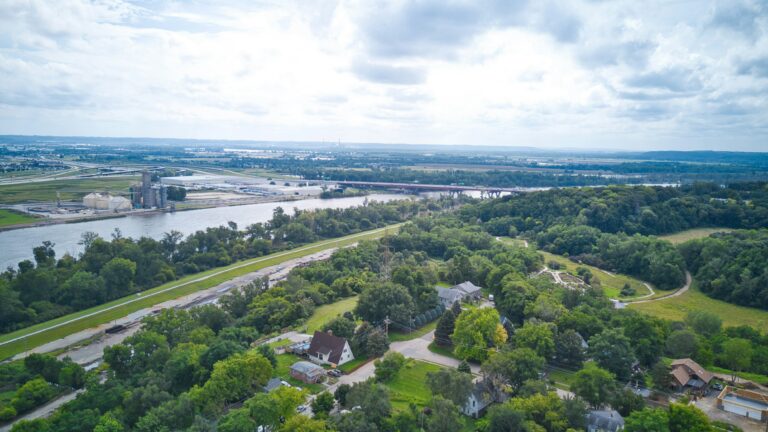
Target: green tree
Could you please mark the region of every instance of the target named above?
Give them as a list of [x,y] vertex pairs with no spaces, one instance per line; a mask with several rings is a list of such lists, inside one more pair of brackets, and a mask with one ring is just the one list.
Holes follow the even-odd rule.
[[695,333],[689,330],[679,330],[671,333],[666,342],[666,352],[673,358],[690,358],[695,356],[699,348],[699,342]]
[[114,258],[106,263],[100,272],[100,276],[104,279],[107,291],[107,298],[115,298],[121,295],[124,295],[130,292],[133,286],[133,282],[136,272],[136,263],[128,259],[122,258]]
[[619,380],[626,380],[630,377],[631,367],[635,360],[634,353],[630,341],[623,333],[621,329],[608,329],[599,334],[592,337],[589,342],[589,352],[598,365],[614,374]]
[[571,329],[566,330],[558,333],[555,339],[555,350],[557,361],[569,366],[576,367],[580,367],[584,361],[585,349],[582,344],[584,341],[578,333]]
[[732,382],[735,382],[737,372],[746,370],[751,366],[753,351],[752,344],[749,340],[737,338],[732,338],[723,343],[722,347],[721,362],[732,369]]
[[324,325],[322,331],[326,332],[330,330],[336,336],[348,339],[352,338],[354,334],[356,326],[355,322],[342,316],[338,316]]
[[615,386],[614,382],[615,378],[610,372],[597,366],[594,362],[587,362],[583,368],[575,374],[571,386],[571,390],[590,404],[593,408],[598,409],[608,402]]
[[365,320],[374,323],[382,323],[387,317],[393,321],[397,325],[403,326],[408,325],[416,309],[413,299],[406,288],[400,285],[392,283],[383,283],[379,285],[370,287],[361,293],[355,311],[356,315],[360,316]]
[[555,347],[554,336],[551,325],[546,323],[538,323],[526,322],[522,327],[516,331],[513,338],[513,342],[516,347],[523,348],[523,347],[532,349],[537,355],[546,359],[551,359],[555,351]]
[[11,404],[18,413],[23,413],[48,401],[56,394],[56,390],[42,378],[36,378],[27,382],[17,390],[11,402]]
[[207,348],[205,345],[190,343],[185,343],[177,345],[172,351],[169,358],[164,367],[164,372],[165,376],[168,380],[171,391],[177,394],[188,389],[193,385],[202,383],[207,377],[208,372],[204,367],[200,365],[200,358]]
[[663,363],[662,361],[658,361],[652,368],[650,372],[653,383],[653,388],[660,390],[668,390],[671,383],[671,368]]
[[272,375],[272,368],[267,359],[255,352],[238,353],[228,359],[217,362],[209,379],[203,387],[194,387],[190,393],[197,405],[203,407],[208,412],[214,413],[219,411],[225,403],[239,400],[250,394],[260,390],[267,382]]
[[669,425],[669,419],[666,411],[661,409],[645,408],[641,410],[632,412],[629,416],[625,418],[625,432],[670,432]]
[[669,416],[669,428],[670,432],[688,432],[692,431],[703,432],[712,432],[713,429],[706,414],[694,406],[672,403],[669,407],[668,418]]
[[463,422],[459,415],[457,406],[451,401],[438,395],[433,397],[430,405],[432,413],[427,422],[426,429],[429,432],[457,432],[463,429]]
[[722,323],[722,319],[717,315],[711,312],[702,310],[695,310],[688,313],[686,317],[686,322],[698,333],[708,338],[713,336],[721,331]]
[[545,360],[529,348],[519,348],[509,351],[501,351],[491,356],[487,361],[482,364],[481,368],[484,374],[494,385],[497,389],[501,389],[506,385],[512,386],[513,391],[517,391],[527,380],[536,379],[539,373],[544,367]]
[[511,406],[510,404],[505,403],[491,406],[487,414],[488,424],[488,432],[498,432],[521,431],[529,432],[529,429],[526,424],[526,416],[524,412]]
[[335,402],[334,395],[328,392],[324,392],[320,394],[313,400],[311,405],[313,413],[320,418],[327,417],[328,413],[333,409]]
[[382,330],[378,329],[374,329],[367,335],[366,344],[364,352],[365,352],[370,356],[377,357],[381,356],[386,353],[389,348],[389,340],[386,334]]
[[304,416],[294,416],[287,420],[286,423],[279,428],[279,432],[306,432],[325,431],[329,430],[325,421]]
[[389,397],[389,391],[385,386],[367,381],[365,382],[355,383],[351,388],[346,397],[347,406],[351,408],[359,406],[362,412],[364,412],[367,419],[376,424],[381,425],[385,419],[389,417],[392,410]]
[[405,365],[406,359],[400,352],[389,352],[381,359],[374,360],[376,381],[381,382],[385,382],[389,381],[395,377],[401,368]]
[[447,346],[451,345],[451,335],[454,333],[456,318],[452,310],[448,309],[442,315],[436,326],[435,333],[435,341],[438,345]]
[[346,401],[346,397],[351,388],[350,384],[340,384],[336,389],[334,393],[334,399],[338,402],[340,406],[347,406]]
[[55,295],[56,302],[67,305],[79,310],[103,303],[107,298],[107,294],[105,286],[105,282],[103,278],[92,273],[84,271],[78,271],[60,286]]
[[437,371],[427,373],[426,382],[427,386],[434,395],[440,396],[452,402],[458,406],[463,406],[466,402],[472,390],[472,375],[460,372],[457,370],[445,368]]
[[499,313],[494,308],[478,308],[462,312],[457,319],[453,339],[456,356],[462,359],[469,360],[484,361],[488,356],[489,348],[498,347],[506,341],[507,335],[499,320]]
[[548,432],[564,432],[568,426],[564,403],[554,392],[543,394],[539,393],[526,397],[516,397],[511,399],[507,402],[512,409],[525,413],[526,419],[538,425]]
[[102,415],[97,425],[93,430],[93,432],[122,432],[125,430],[123,425],[113,416],[109,413]]
[[470,365],[466,360],[462,360],[457,367],[457,371],[467,374],[471,374],[471,369]]

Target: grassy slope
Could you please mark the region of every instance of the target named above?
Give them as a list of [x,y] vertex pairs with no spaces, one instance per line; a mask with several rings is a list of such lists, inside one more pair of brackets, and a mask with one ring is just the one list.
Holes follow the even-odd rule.
[[311,334],[317,330],[321,330],[324,325],[336,317],[348,311],[352,311],[357,304],[358,299],[356,295],[330,304],[323,305],[315,309],[314,314],[306,321],[306,333]]
[[[384,234],[385,228],[381,228],[367,232],[315,243],[290,251],[282,252],[233,264],[229,266],[215,269],[182,278],[178,280],[143,292],[141,296],[132,295],[92,308],[0,336],[0,344],[19,337],[25,338],[0,345],[0,359],[2,359],[79,331],[100,325],[153,305],[204,289],[212,287],[238,276],[242,275],[295,258],[314,253],[333,247],[340,247],[352,244],[361,240],[377,238]],[[397,228],[400,224],[385,227],[388,232]],[[39,330],[43,331],[33,335],[29,334]],[[202,277],[209,277],[203,280],[197,280]],[[50,327],[61,324],[54,328]]]
[[33,222],[37,220],[35,217],[30,216],[15,212],[10,210],[0,209],[0,227],[26,223]]
[[666,240],[674,244],[678,244],[683,243],[689,240],[706,237],[714,233],[733,231],[727,228],[697,228],[694,229],[683,231],[672,234],[658,237],[661,239]]
[[411,340],[416,338],[421,337],[434,330],[435,330],[438,320],[439,322],[440,316],[437,319],[409,333],[401,333],[390,329],[389,336],[389,340],[392,342]]
[[696,310],[705,310],[716,314],[721,317],[725,326],[749,325],[763,332],[768,332],[768,311],[745,307],[710,298],[697,290],[695,281],[689,291],[679,296],[646,303],[630,304],[631,308],[659,317],[671,320],[683,320],[688,312]]
[[127,194],[129,185],[137,181],[138,177],[116,177],[109,178],[66,180],[56,180],[8,185],[0,185],[0,204],[15,204],[29,202],[52,202],[56,200],[56,191],[60,192],[62,200],[78,200],[87,194],[94,191],[106,191]]

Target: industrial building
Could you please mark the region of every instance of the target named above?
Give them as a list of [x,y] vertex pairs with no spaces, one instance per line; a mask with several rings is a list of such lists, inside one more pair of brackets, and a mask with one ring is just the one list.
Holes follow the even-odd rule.
[[151,173],[144,171],[142,174],[142,180],[141,184],[131,186],[132,201],[134,208],[142,208],[146,209],[155,208],[166,208],[168,205],[167,190],[167,186],[162,184],[152,184],[152,178]]
[[98,210],[108,210],[112,211],[129,210],[132,208],[131,201],[123,197],[117,196],[113,196],[107,193],[90,193],[83,198],[83,205],[88,208]]

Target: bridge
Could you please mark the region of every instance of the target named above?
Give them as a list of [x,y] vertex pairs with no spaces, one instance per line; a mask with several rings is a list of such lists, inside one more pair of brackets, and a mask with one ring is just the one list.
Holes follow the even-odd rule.
[[327,183],[333,183],[342,186],[348,186],[364,188],[380,188],[400,190],[407,190],[420,192],[431,191],[446,191],[452,194],[459,194],[463,192],[474,191],[479,191],[481,196],[498,197],[503,192],[516,194],[528,191],[523,188],[508,188],[480,186],[448,185],[409,183],[378,182],[358,181],[336,181]]

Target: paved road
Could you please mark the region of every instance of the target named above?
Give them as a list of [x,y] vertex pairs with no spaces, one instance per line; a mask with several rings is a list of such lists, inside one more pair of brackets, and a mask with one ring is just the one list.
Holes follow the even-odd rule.
[[75,399],[77,396],[85,390],[81,389],[74,392],[69,393],[58,398],[37,409],[18,418],[11,423],[7,425],[0,427],[0,432],[8,432],[16,422],[23,420],[31,420],[48,417],[58,408],[68,402]]

